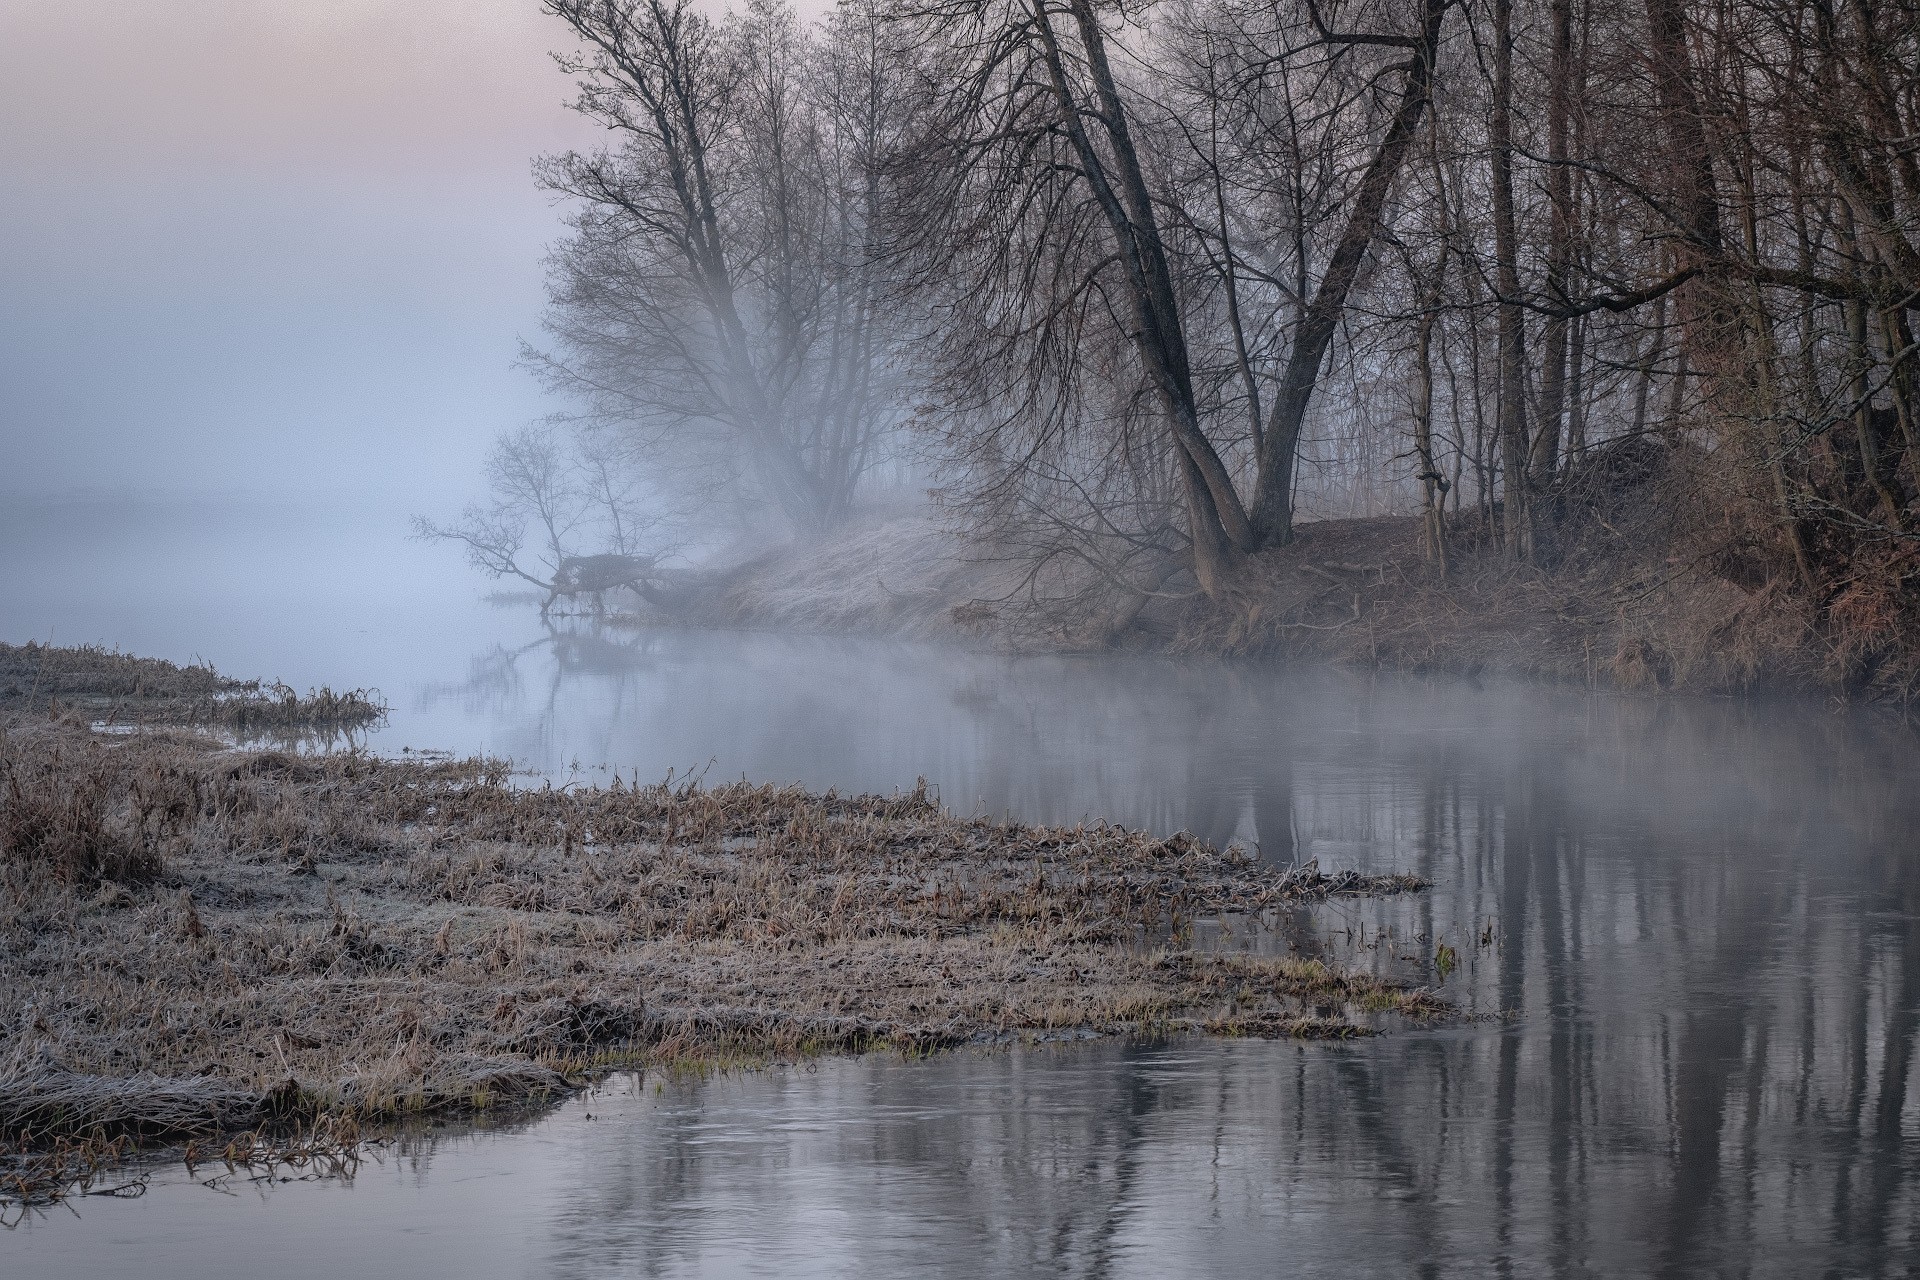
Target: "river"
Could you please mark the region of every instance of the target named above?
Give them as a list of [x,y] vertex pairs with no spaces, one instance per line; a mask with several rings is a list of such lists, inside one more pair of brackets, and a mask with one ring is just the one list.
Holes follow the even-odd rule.
[[1912,730],[1887,716],[1809,702],[1654,699],[1522,686],[1141,658],[1005,658],[875,641],[541,624],[530,604],[489,604],[449,556],[350,512],[41,505],[0,518],[0,639],[94,642],[306,684],[379,685],[395,710],[370,747],[492,752],[557,778],[736,777],[885,792],[927,778],[952,807],[1054,822],[1092,817],[1256,845],[1265,858],[1429,876],[1428,894],[1315,909],[1278,932],[1233,925],[1204,933],[1208,946],[1313,945],[1344,961],[1420,978],[1441,941],[1462,955],[1443,990],[1474,1018],[1351,1044],[1110,1041],[823,1062],[694,1080],[630,1077],[510,1126],[423,1129],[375,1153],[352,1181],[200,1184],[181,1168],[159,1167],[139,1199],[83,1199],[0,1233],[0,1273],[41,1276],[174,1275],[1042,1275],[1866,1275],[1920,1267],[1920,756]]

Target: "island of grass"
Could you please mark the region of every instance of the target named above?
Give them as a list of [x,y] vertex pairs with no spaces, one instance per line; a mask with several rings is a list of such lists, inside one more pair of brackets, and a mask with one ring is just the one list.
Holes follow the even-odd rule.
[[[0,707],[0,1194],[46,1195],[132,1145],[234,1143],[251,1152],[266,1133],[352,1133],[341,1126],[558,1094],[610,1068],[761,1061],[885,1048],[911,1052],[1029,1037],[1180,1032],[1345,1037],[1445,1011],[1433,993],[1301,959],[1190,950],[1188,921],[1340,895],[1420,889],[1414,878],[1288,872],[1181,834],[1167,839],[1104,824],[1051,828],[953,815],[922,787],[894,796],[851,796],[745,784],[564,787],[515,785],[503,764],[249,749],[201,732],[151,723],[134,733],[99,733],[96,719],[3,700]],[[65,706],[85,702],[84,659],[67,657]]]
[[335,737],[376,724],[388,710],[374,690],[354,689],[339,693],[325,687],[302,695],[284,683],[233,679],[202,663],[181,666],[161,659],[141,657],[93,646],[53,646],[29,642],[23,645],[0,643],[0,716],[64,713],[85,718],[97,729],[154,724],[219,730],[250,739]]

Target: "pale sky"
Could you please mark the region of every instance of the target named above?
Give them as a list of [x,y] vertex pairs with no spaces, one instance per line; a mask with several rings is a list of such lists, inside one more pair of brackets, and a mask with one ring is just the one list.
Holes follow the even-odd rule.
[[529,179],[533,156],[594,139],[564,105],[572,88],[547,55],[564,43],[562,26],[530,0],[0,0],[0,494],[74,489],[317,492],[359,487],[372,499],[422,506],[413,496],[470,492],[486,440],[553,407],[515,363],[518,338],[539,338],[542,248],[560,232],[557,213]]

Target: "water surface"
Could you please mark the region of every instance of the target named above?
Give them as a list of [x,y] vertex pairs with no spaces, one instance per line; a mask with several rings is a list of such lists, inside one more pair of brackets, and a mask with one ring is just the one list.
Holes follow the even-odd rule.
[[1817,705],[1615,698],[1570,691],[1120,658],[1016,660],[868,641],[660,631],[635,635],[486,604],[448,558],[347,517],[229,512],[96,523],[87,538],[57,536],[59,516],[13,518],[5,553],[0,638],[99,641],[301,683],[379,684],[396,709],[371,746],[491,751],[555,776],[661,778],[669,769],[855,789],[907,788],[923,775],[956,807],[1058,822],[1094,817],[1248,843],[1270,859],[1428,875],[1431,894],[1308,912],[1291,933],[1209,934],[1210,945],[1307,948],[1419,978],[1443,941],[1463,956],[1445,991],[1486,1020],[1343,1046],[1255,1042],[1087,1043],[902,1062],[878,1056],[698,1081],[620,1080],[547,1116],[505,1130],[414,1135],[351,1184],[242,1185],[229,1197],[165,1170],[140,1201],[81,1201],[0,1236],[0,1269],[38,1275],[211,1275],[393,1272],[487,1275],[975,1274],[1875,1274],[1920,1266],[1920,1088],[1913,1065],[1920,997],[1920,756],[1906,727]]

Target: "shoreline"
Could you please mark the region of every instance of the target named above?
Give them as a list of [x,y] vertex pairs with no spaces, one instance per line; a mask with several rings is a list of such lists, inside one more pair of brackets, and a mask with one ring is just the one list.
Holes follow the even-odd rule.
[[[1175,583],[1144,602],[1083,582],[1052,603],[1005,598],[1018,576],[920,509],[869,512],[838,534],[768,550],[687,582],[673,608],[633,601],[604,615],[613,625],[795,633],[929,641],[1018,656],[1140,655],[1261,659],[1410,674],[1508,678],[1627,694],[1818,697],[1897,707],[1920,697],[1920,650],[1903,635],[1838,631],[1779,583],[1750,583],[1705,551],[1677,563],[1659,546],[1616,552],[1604,546],[1566,545],[1551,568],[1514,564],[1469,521],[1456,521],[1444,575],[1421,549],[1419,517],[1370,517],[1304,522],[1292,544],[1247,558],[1229,599],[1210,601]],[[1613,523],[1598,516],[1602,542]]]
[[740,1064],[882,1049],[914,1055],[971,1043],[1086,1035],[1354,1036],[1451,1012],[1434,991],[1331,968],[1316,959],[1193,950],[1191,923],[1356,894],[1415,892],[1425,884],[1409,877],[1286,871],[1181,834],[1165,839],[1100,823],[1056,828],[953,815],[921,788],[893,796],[849,796],[751,784],[516,787],[501,762],[423,760],[236,747],[204,733],[150,723],[131,733],[95,733],[82,716],[0,703],[0,883],[8,1039],[0,1058],[0,1196],[50,1198],[136,1150],[185,1143],[241,1159],[352,1149],[363,1126],[561,1096],[614,1069]]

